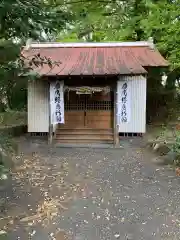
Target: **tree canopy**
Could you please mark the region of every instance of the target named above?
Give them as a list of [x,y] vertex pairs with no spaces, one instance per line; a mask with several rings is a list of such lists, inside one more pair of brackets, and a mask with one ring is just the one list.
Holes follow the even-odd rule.
[[170,62],[170,71],[168,78],[167,84],[170,88],[174,86],[175,80],[180,78],[180,10],[179,12],[180,4],[180,0],[131,0],[127,1],[123,0],[119,1],[113,0],[98,0],[96,1],[83,0],[79,1],[68,1],[68,8],[74,16],[73,20],[67,29],[61,32],[57,36],[57,40],[64,41],[125,41],[130,40],[134,41],[143,40],[147,40],[149,37],[153,37],[156,45],[160,51]]
[[39,0],[2,0],[0,3],[0,52],[1,56],[0,63],[0,92],[6,92],[14,86],[18,82],[14,79],[18,78],[20,72],[24,71],[23,61],[18,61],[22,44],[29,38],[42,41],[51,41],[51,40],[72,42],[77,41],[127,41],[146,40],[150,37],[153,37],[157,47],[160,51],[170,62],[170,71],[168,75],[167,87],[172,89],[175,85],[175,80],[180,79],[180,29],[179,12],[180,0],[116,0]]
[[[19,81],[19,76],[27,70],[25,67],[24,62],[22,58],[20,58],[21,54],[22,45],[26,42],[28,38],[32,38],[34,40],[46,41],[50,39],[56,32],[61,30],[65,26],[67,22],[70,18],[70,12],[65,11],[58,8],[56,2],[51,1],[39,0],[2,0],[0,3],[0,53],[1,57],[0,62],[0,88],[1,100],[5,97],[7,102]],[[7,104],[10,105],[10,102]]]

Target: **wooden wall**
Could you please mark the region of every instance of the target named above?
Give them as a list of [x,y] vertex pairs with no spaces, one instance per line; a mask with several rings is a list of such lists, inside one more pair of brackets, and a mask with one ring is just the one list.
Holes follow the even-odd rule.
[[[145,133],[146,131],[146,100],[147,82],[146,77],[139,75],[135,76],[120,76],[118,82],[119,82],[119,86],[120,88],[122,82],[124,81],[128,81],[128,85],[130,88],[130,121],[127,123],[120,123],[119,126],[119,132],[126,133]],[[117,105],[120,100],[122,96],[118,96],[117,103]]]
[[39,80],[30,81],[28,84],[28,132],[48,132],[49,130],[49,84],[47,81],[41,80],[37,79]]

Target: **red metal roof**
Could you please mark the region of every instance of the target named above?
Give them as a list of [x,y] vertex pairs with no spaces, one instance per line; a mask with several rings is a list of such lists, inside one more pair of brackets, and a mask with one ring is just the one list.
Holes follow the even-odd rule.
[[113,75],[138,74],[142,74],[146,73],[145,67],[154,67],[167,66],[168,64],[158,51],[147,46],[123,46],[119,47],[55,47],[31,48],[23,53],[25,57],[31,58],[33,55],[37,55],[39,52],[42,57],[50,58],[52,62],[59,62],[59,65],[53,63],[53,67],[51,69],[46,63],[41,67],[34,69],[41,75],[45,75],[52,76],[57,75],[61,76],[74,75]]

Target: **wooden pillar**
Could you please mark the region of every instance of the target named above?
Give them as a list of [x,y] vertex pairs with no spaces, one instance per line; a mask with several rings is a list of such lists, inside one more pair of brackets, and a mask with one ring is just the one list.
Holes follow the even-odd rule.
[[52,144],[53,138],[53,126],[54,125],[50,124],[49,129],[48,142],[50,144]]
[[48,139],[48,143],[51,144],[52,144],[53,138],[53,124],[51,124],[51,106],[50,91],[50,82],[49,85],[49,89],[48,87],[49,95],[49,128]]
[[114,146],[117,147],[119,146],[119,134],[117,122],[117,81],[114,87]]

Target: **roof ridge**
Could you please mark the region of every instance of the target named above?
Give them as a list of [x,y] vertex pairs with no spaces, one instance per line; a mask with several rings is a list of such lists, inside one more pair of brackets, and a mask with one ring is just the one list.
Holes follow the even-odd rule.
[[138,46],[139,47],[143,47],[147,46],[153,48],[154,48],[154,42],[153,44],[152,40],[146,41],[141,41],[129,42],[131,41],[123,42],[84,42],[69,43],[57,42],[33,42],[29,39],[26,44],[25,49],[27,50],[30,48],[71,48],[92,47],[134,47]]

